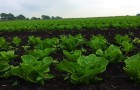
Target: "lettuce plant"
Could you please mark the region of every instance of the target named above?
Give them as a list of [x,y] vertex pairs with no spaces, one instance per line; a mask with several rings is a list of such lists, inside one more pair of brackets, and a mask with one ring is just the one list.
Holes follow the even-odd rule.
[[67,58],[68,59],[71,61],[77,61],[77,59],[81,56],[82,52],[81,50],[76,50],[72,53],[69,52],[65,50],[63,50],[63,53]]
[[140,53],[136,55],[134,55],[125,60],[125,65],[124,69],[126,73],[130,76],[130,78],[138,83],[140,83]]
[[16,46],[19,46],[21,42],[21,38],[20,38],[17,36],[16,36],[12,39],[12,43]]
[[94,50],[102,49],[106,49],[107,47],[108,42],[107,41],[104,36],[100,35],[96,36],[93,36],[88,43],[88,47],[89,46]]
[[139,45],[140,43],[140,38],[135,37],[133,41],[133,43]]
[[18,56],[16,54],[15,56],[15,51],[11,50],[7,51],[0,51],[0,61],[5,61],[9,62]]
[[8,42],[6,42],[5,38],[1,37],[0,38],[0,50],[8,50],[9,48]]
[[103,80],[97,76],[99,74],[105,71],[106,69],[107,64],[108,66],[108,60],[104,59],[106,58],[100,57],[95,56],[97,55],[92,54],[88,56],[80,56],[76,62],[68,61],[69,60],[64,60],[59,63],[56,68],[59,70],[66,72],[67,72],[67,77],[66,75],[65,80],[69,79],[71,83],[75,84],[80,83],[87,83],[87,84],[92,82],[96,82],[100,80]]
[[37,83],[44,84],[44,81],[48,79],[50,79],[54,77],[52,74],[49,74],[50,69],[49,68],[49,67],[51,64],[53,60],[51,59],[53,58],[48,58],[48,57],[43,59],[42,61],[39,61],[34,57],[30,55],[25,55],[21,57],[22,61],[23,61],[20,65],[15,67],[13,66],[12,65],[10,72],[9,70],[8,74],[11,75],[17,76],[24,79],[29,82],[33,83]]
[[60,46],[63,50],[64,49],[68,51],[71,51],[76,50],[78,46],[82,46],[83,42],[84,44],[84,39],[81,34],[76,35],[78,36],[70,36],[72,35],[65,36],[61,36],[60,39],[61,43],[60,41]]
[[105,57],[108,61],[109,60],[110,63],[116,63],[120,61],[123,61],[125,57],[123,55],[119,47],[118,47],[114,45],[110,45],[108,49],[106,50],[105,50],[104,54],[105,52]]
[[123,48],[121,49],[126,52],[124,53],[128,53],[134,50],[135,48],[134,44],[132,43],[128,43],[130,42],[123,41],[121,45],[122,45]]
[[96,52],[96,56],[97,55],[101,56],[105,58],[110,62],[108,63],[116,63],[120,61],[123,61],[125,58],[122,53],[119,47],[118,47],[114,45],[110,45],[105,51],[103,51],[100,49],[99,48]]
[[122,36],[119,34],[118,33],[115,37],[116,43],[120,44],[122,46],[122,50],[126,53],[128,53],[134,50],[135,47],[132,42],[130,37],[128,35]]
[[49,38],[47,38],[43,40],[39,42],[37,42],[39,43],[35,45],[34,48],[43,50],[47,48],[56,48],[56,50],[59,46],[59,39],[55,38],[50,38],[52,39]]
[[52,38],[47,38],[43,40],[44,49],[45,48],[58,48],[59,46],[59,39],[54,37]]
[[50,54],[51,53],[55,51],[55,48],[47,48],[43,50],[37,49],[27,51],[29,54],[35,57],[36,57],[36,59],[40,60],[44,58]]
[[130,42],[131,40],[131,38],[127,35],[123,36],[119,34],[116,34],[115,38],[114,38],[116,41],[117,42],[115,43],[122,44],[123,41]]
[[43,40],[42,41],[40,37],[29,36],[29,41],[28,39],[29,44],[34,45],[34,48],[44,50],[42,49],[51,48],[58,48],[59,46],[59,39],[57,38],[47,38]]
[[35,45],[41,43],[42,41],[40,37],[30,36],[28,38],[28,43],[31,45]]
[[4,61],[0,61],[0,77],[5,77],[5,73],[9,71],[10,69],[10,64],[9,66],[8,62]]

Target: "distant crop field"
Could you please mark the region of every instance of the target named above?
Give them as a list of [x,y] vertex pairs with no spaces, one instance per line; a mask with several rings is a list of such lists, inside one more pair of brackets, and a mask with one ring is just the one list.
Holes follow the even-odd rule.
[[91,18],[81,18],[69,19],[65,19],[55,20],[57,19],[51,20],[22,20],[6,21],[0,21],[0,31],[38,31],[38,30],[42,31],[47,30],[45,31],[52,30],[93,30],[97,29],[101,30],[116,29],[136,29],[140,27],[140,17],[138,16],[120,16],[118,17],[107,17]]

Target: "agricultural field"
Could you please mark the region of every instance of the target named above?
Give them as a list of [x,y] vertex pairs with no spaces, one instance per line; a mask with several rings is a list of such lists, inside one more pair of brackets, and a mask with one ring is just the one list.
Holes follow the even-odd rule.
[[16,21],[18,20],[10,21],[0,21],[0,31],[41,31],[48,30],[46,31],[53,30],[94,30],[92,29],[106,30],[115,28],[116,29],[135,29],[140,27],[140,17],[138,16],[122,16],[118,17],[111,17],[89,18],[66,19],[52,20],[22,20]]
[[126,16],[124,17],[116,17],[84,18],[72,19],[50,20],[38,20],[4,21],[0,21],[0,90],[20,90],[32,90],[30,89],[37,90],[95,90],[139,90],[140,88],[140,31],[140,17],[134,16]]

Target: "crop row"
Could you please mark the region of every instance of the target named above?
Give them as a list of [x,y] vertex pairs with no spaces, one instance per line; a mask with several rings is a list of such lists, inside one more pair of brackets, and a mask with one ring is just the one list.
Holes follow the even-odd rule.
[[[55,66],[58,71],[66,72],[65,73],[65,75],[64,80],[68,80],[72,83],[74,84],[83,83],[95,83],[103,79],[98,75],[104,72],[109,64],[116,64],[119,62],[125,62],[124,71],[128,74],[130,75],[131,79],[139,83],[140,81],[139,75],[140,75],[139,69],[140,57],[139,51],[140,39],[136,38],[132,39],[127,35],[122,36],[118,34],[114,37],[114,39],[115,43],[109,43],[105,37],[101,35],[95,35],[88,40],[86,40],[81,34],[74,36],[69,35],[65,36],[63,35],[58,38],[52,37],[54,38],[49,38],[41,39],[40,37],[30,36],[28,38],[26,45],[21,45],[22,41],[21,38],[17,37],[17,36],[12,39],[11,42],[7,42],[4,37],[0,37],[0,78],[9,78],[12,76],[16,76],[25,80],[28,82],[44,84],[44,80],[45,81],[49,79],[55,78],[55,74],[51,74],[51,70],[50,68],[52,65]],[[23,54],[19,55],[15,52],[22,51],[19,49],[23,49]],[[20,57],[17,65],[12,64],[12,62],[17,62],[17,57]],[[56,59],[55,54],[59,54],[63,58],[57,58]]]
[[85,18],[73,19],[69,19],[53,20],[25,20],[17,21],[19,20],[15,21],[1,21],[0,24],[0,31],[29,31],[46,30],[85,30],[83,29],[90,30],[97,29],[102,30],[115,29],[136,29],[140,27],[140,17],[136,16],[127,16],[123,17],[112,17],[96,18]]

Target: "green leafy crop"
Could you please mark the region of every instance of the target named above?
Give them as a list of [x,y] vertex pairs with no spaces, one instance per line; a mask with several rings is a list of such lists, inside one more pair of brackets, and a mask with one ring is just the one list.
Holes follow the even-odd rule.
[[88,43],[88,47],[89,46],[94,50],[102,49],[106,49],[107,47],[108,42],[107,41],[104,36],[100,35],[96,36],[93,36]]
[[124,69],[126,73],[130,75],[131,79],[132,79],[138,83],[140,83],[140,54],[136,54],[138,55],[134,55],[125,60],[125,65]]
[[84,39],[80,33],[79,35],[75,36],[67,35],[69,36],[61,36],[60,38],[61,44],[60,42],[60,47],[63,49],[70,51],[76,50],[78,46],[82,46],[83,42],[84,44]]
[[21,43],[21,38],[20,38],[17,36],[16,36],[12,39],[12,43],[16,46],[19,46]]
[[115,38],[114,38],[116,41],[116,43],[121,44],[124,42],[122,41],[130,42],[131,40],[131,38],[127,35],[123,36],[119,34],[116,34]]
[[71,61],[77,61],[77,59],[81,56],[82,52],[81,50],[76,50],[72,53],[69,52],[65,50],[63,50],[63,54]]
[[10,69],[10,64],[9,66],[8,62],[4,61],[0,61],[0,77],[5,77],[5,73],[9,71]]
[[15,51],[11,50],[7,51],[0,51],[0,61],[4,61],[9,62],[13,60],[13,59],[17,57],[17,55],[15,55]]
[[35,45],[41,42],[42,41],[40,37],[30,36],[28,38],[28,43],[31,45]]
[[2,37],[0,37],[0,50],[8,50],[9,48],[8,42],[6,42],[6,40]]
[[119,47],[118,47],[114,45],[110,45],[108,49],[106,50],[105,50],[104,54],[105,52],[105,57],[108,61],[109,60],[110,63],[116,63],[120,61],[123,61],[125,57],[123,55]]
[[29,54],[35,57],[37,58],[35,59],[41,60],[46,57],[51,53],[55,51],[55,48],[47,48],[43,50],[37,49],[27,51]]
[[43,40],[39,37],[31,36],[29,36],[28,40],[29,44],[34,46],[34,48],[44,50],[42,49],[51,48],[58,48],[59,46],[59,39],[57,38],[47,38]]
[[5,22],[0,22],[0,31],[5,31],[9,32],[14,31],[41,31],[60,30],[58,31],[65,30],[69,30],[67,31],[74,30],[94,30],[98,29],[103,30],[109,30],[111,28],[118,29],[116,30],[127,29],[129,28],[134,29],[139,28],[140,18],[139,16],[123,16],[119,17],[115,16],[117,17],[104,17],[98,18],[100,17],[94,18],[96,17],[90,18],[75,18],[59,19],[41,20],[10,20],[4,19],[7,21]]
[[100,49],[99,48],[96,52],[96,56],[97,55],[101,56],[105,58],[110,62],[108,63],[116,63],[120,61],[123,61],[125,58],[122,53],[119,47],[116,46],[111,44],[105,51],[103,51]]
[[122,36],[119,34],[118,33],[115,37],[116,43],[120,44],[122,46],[122,50],[126,52],[127,53],[128,53],[134,50],[135,47],[131,39],[128,35]]
[[37,83],[44,84],[44,81],[48,79],[50,79],[54,77],[52,74],[49,74],[50,69],[49,68],[49,67],[53,60],[51,59],[53,58],[48,58],[48,57],[43,59],[42,61],[39,61],[34,57],[30,55],[25,55],[21,57],[21,58],[23,62],[19,65],[21,66],[11,67],[11,69],[8,73],[11,75],[17,76],[24,79],[29,82],[33,83]]
[[59,39],[54,37],[55,38],[47,38],[43,40],[44,49],[45,48],[58,48],[59,46]]
[[92,54],[88,56],[80,56],[76,62],[75,62],[64,60],[59,63],[56,68],[59,70],[66,72],[67,72],[67,77],[66,75],[65,79],[69,79],[71,83],[75,84],[80,83],[88,83],[95,82],[103,79],[100,78],[96,76],[106,70],[106,66],[108,65],[108,61],[105,58],[101,57],[97,57],[96,55]]
[[135,48],[134,44],[129,42],[123,41],[122,44],[123,49],[122,50],[126,52],[127,53],[128,53],[134,50]]
[[140,38],[135,37],[133,41],[134,44],[140,45]]

